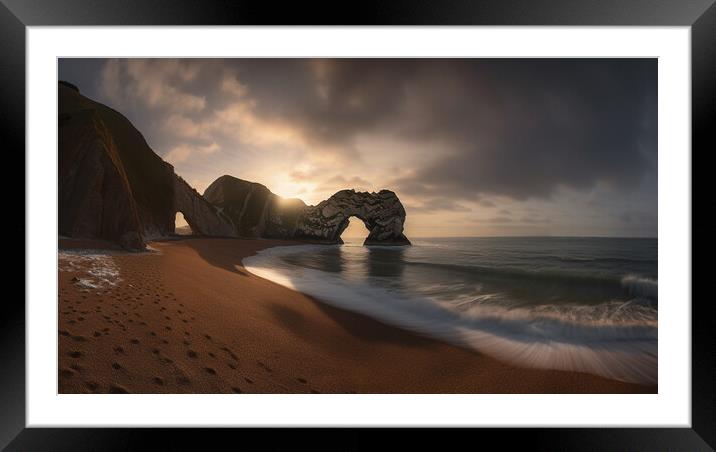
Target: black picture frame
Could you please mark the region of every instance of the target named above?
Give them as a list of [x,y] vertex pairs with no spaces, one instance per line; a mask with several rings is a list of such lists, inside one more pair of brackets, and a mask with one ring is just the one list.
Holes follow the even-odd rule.
[[[338,2],[328,5],[319,3],[254,1],[128,0],[0,0],[0,103],[0,127],[5,161],[20,180],[3,179],[4,193],[17,193],[25,184],[25,157],[25,47],[26,26],[105,25],[366,25],[460,25],[599,26],[690,26],[692,35],[692,155],[716,149],[712,123],[716,113],[716,8],[713,0],[540,0],[500,0],[492,1],[448,0],[433,2],[408,0],[389,2],[364,1],[350,5]],[[461,436],[489,445],[495,439],[504,447],[520,445],[549,450],[713,450],[716,446],[716,354],[713,335],[716,323],[709,312],[710,298],[692,298],[692,428],[543,428],[519,429],[519,434],[497,429],[484,429]],[[176,429],[55,429],[25,428],[26,411],[25,360],[25,314],[24,295],[2,300],[4,310],[0,317],[0,445],[8,450],[129,450],[146,448],[152,443],[156,449],[174,449],[190,445],[201,432]],[[374,447],[377,440],[370,431],[334,429],[330,433],[342,436],[340,443],[324,443],[328,448],[354,449]],[[263,432],[224,429],[212,432],[215,441],[227,440],[233,446],[238,435],[250,444],[257,439],[276,449],[279,436]],[[25,236],[25,200],[15,195],[7,208],[15,213],[12,222],[4,221],[5,237]],[[424,430],[412,430],[407,434],[380,440],[381,447],[406,446],[406,441],[427,444]],[[309,440],[306,430],[284,436],[293,447]],[[25,242],[9,240],[12,251],[26,246],[31,237],[26,237]],[[710,247],[706,244],[697,254],[705,254]]]

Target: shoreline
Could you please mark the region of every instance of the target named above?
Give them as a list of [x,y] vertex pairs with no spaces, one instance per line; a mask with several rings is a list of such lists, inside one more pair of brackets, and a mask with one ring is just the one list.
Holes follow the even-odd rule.
[[265,248],[306,243],[272,240],[194,238],[149,242],[156,252],[112,254],[121,281],[116,285],[96,288],[79,287],[83,266],[59,272],[59,393],[127,392],[134,393],[229,393],[234,392],[285,393],[657,393],[657,387],[630,384],[578,372],[519,368],[474,351],[385,324],[365,315],[347,311],[249,273],[244,268],[241,260]]

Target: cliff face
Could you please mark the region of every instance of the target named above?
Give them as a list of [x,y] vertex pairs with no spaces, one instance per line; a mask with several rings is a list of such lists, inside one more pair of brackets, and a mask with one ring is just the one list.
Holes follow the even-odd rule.
[[115,242],[127,249],[139,249],[143,247],[142,224],[138,215],[138,209],[116,147],[102,119],[93,110],[75,111],[72,115],[60,113],[58,193],[59,213],[59,234],[72,237],[97,238]]
[[263,185],[246,181],[229,176],[222,176],[212,183],[203,194],[205,199],[220,208],[221,212],[229,217],[235,226],[239,236],[304,240],[328,243],[343,243],[340,235],[348,226],[350,217],[354,216],[362,220],[370,232],[365,245],[409,245],[410,243],[403,233],[405,210],[395,193],[385,190],[375,193],[357,192],[353,190],[342,190],[316,206],[306,206],[300,199],[284,199],[272,193]]
[[178,210],[182,212],[196,234],[235,236],[233,225],[174,173],[174,168],[153,152],[137,129],[123,116],[110,108],[82,96],[76,88],[61,82],[58,86],[59,127],[58,131],[59,187],[59,234],[72,237],[105,239],[128,249],[143,249],[145,240],[166,236],[174,232],[175,215]]

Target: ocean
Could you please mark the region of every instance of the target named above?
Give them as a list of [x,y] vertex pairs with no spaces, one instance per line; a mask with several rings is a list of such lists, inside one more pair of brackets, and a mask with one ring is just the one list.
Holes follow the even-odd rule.
[[498,237],[494,238],[435,238],[415,239],[410,247],[368,247],[348,239],[344,245],[305,245],[269,248],[243,261],[248,271],[341,308],[361,313],[386,323],[475,350],[517,366],[585,372],[617,380],[647,384],[657,384],[658,288],[658,240],[649,238]]

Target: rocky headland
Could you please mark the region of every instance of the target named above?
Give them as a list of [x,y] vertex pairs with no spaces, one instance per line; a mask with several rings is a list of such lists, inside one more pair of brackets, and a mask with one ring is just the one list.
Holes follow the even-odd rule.
[[176,174],[172,165],[166,162],[151,149],[142,135],[122,114],[81,94],[75,85],[61,81],[58,86],[59,234],[66,237],[105,240],[129,250],[144,250],[146,241],[174,235],[176,213],[181,212],[195,235],[211,237],[243,237],[300,240],[333,244],[342,243],[341,234],[348,226],[350,217],[357,217],[363,221],[370,232],[365,245],[410,245],[403,232],[406,212],[396,193],[388,190],[372,193],[342,190],[315,206],[307,206],[301,199],[286,199],[274,194],[265,186],[226,175],[218,178],[205,191],[203,196]]

